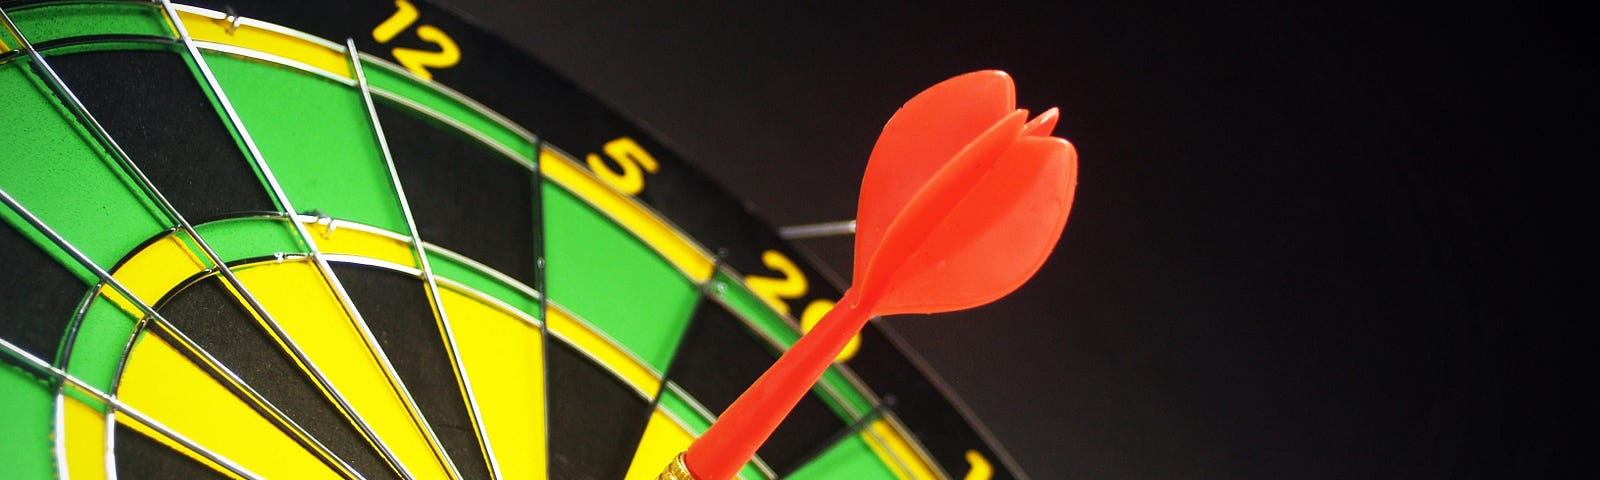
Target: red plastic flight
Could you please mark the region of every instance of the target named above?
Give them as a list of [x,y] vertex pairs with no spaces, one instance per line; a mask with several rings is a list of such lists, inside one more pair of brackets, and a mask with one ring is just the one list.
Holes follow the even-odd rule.
[[1013,82],[1006,72],[990,70],[965,74],[943,81],[912,98],[887,123],[874,148],[864,176],[858,209],[853,283],[839,303],[730,406],[712,427],[689,447],[683,462],[696,480],[724,480],[732,477],[749,459],[870,317],[890,314],[946,312],[984,305],[1014,291],[1038,270],[1058,240],[1068,216],[1076,184],[1077,156],[1070,142],[1050,135],[1059,116],[1054,107],[1029,122],[1026,110],[1016,109]]

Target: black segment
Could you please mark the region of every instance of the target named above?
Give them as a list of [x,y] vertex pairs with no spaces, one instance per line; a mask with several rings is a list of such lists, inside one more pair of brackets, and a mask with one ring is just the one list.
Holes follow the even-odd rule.
[[[776,360],[776,354],[731,313],[715,302],[701,302],[670,368],[671,379],[711,412],[722,412]],[[798,468],[808,455],[825,444],[847,426],[814,392],[804,397],[757,453],[780,477]]]
[[893,397],[887,397],[878,405],[855,420],[801,458],[797,463],[801,465],[809,464],[832,449],[845,440],[855,437],[868,428],[876,421],[882,418],[892,405]]
[[538,208],[534,191],[537,179],[532,171],[476,143],[447,132],[447,127],[423,120],[379,101],[377,111],[393,159],[422,239],[462,254],[510,276],[527,285],[535,285],[538,256],[536,234]]
[[[0,278],[0,337],[49,363],[55,361],[67,327],[86,290],[86,284],[35,244],[8,225],[0,225],[0,258],[6,261],[5,270],[12,273]],[[12,361],[12,355],[0,355],[7,361]],[[33,373],[33,367],[24,369]]]
[[462,477],[469,480],[488,479],[490,475],[448,351],[423,282],[419,279],[399,272],[361,265],[334,263],[332,268],[349,297],[378,341],[398,375]]
[[154,480],[179,479],[214,479],[225,480],[229,477],[208,467],[201,463],[119,423],[114,428],[114,443],[115,467],[117,478],[127,480],[150,479]]
[[397,475],[381,456],[322,394],[311,378],[302,373],[285,351],[280,349],[264,329],[217,277],[209,277],[189,285],[159,304],[157,311],[184,335],[234,373],[261,396],[353,468],[369,479],[395,479]]
[[[968,450],[976,450],[998,467],[1002,459],[966,422],[964,417],[905,355],[901,353],[877,325],[870,325],[861,332],[861,344],[876,348],[861,348],[849,363],[855,373],[884,397],[894,399],[892,410],[937,463],[950,473],[966,472],[970,467],[965,455]],[[1013,474],[1006,469],[995,468],[994,480],[1013,478]]]
[[566,480],[612,480],[624,477],[651,413],[649,403],[611,374],[561,341],[550,341],[546,346],[549,460],[550,478]]
[[277,211],[265,187],[223,123],[222,117],[199,86],[189,68],[177,53],[164,50],[126,50],[122,51],[89,51],[49,57],[48,61],[92,115],[174,207],[192,223],[229,214],[257,211]]

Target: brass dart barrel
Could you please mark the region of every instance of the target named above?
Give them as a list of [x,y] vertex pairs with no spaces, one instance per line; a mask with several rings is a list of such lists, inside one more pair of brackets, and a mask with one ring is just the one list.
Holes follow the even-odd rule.
[[685,463],[686,452],[677,455],[673,460],[658,477],[657,480],[696,480],[689,471]]

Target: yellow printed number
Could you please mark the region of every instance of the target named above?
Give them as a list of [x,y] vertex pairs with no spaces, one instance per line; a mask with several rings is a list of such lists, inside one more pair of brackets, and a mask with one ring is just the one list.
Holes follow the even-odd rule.
[[659,169],[659,164],[656,159],[634,140],[628,137],[620,137],[606,143],[603,147],[603,151],[619,169],[612,169],[599,155],[591,153],[586,156],[586,164],[597,177],[619,191],[628,195],[636,195],[644,189],[644,173],[656,173]]
[[[417,27],[416,34],[423,41],[436,46],[437,50],[424,50],[396,47],[391,50],[391,54],[402,66],[415,75],[426,80],[433,80],[429,68],[440,69],[452,67],[460,61],[461,53],[457,44],[446,34],[435,26],[425,24]],[[373,38],[380,44],[386,44],[417,21],[420,16],[415,6],[406,0],[395,0],[396,12],[372,31]]]
[[390,17],[376,27],[372,33],[374,40],[380,43],[387,43],[417,20],[419,16],[418,10],[407,0],[396,0],[396,7],[397,11]]
[[[803,311],[800,319],[803,332],[808,332],[835,306],[836,302],[823,299],[813,300]],[[859,349],[861,340],[860,333],[854,335],[836,357],[835,361],[841,363],[846,362],[853,358]]]
[[975,450],[968,450],[964,455],[970,466],[969,472],[965,475],[964,480],[989,480],[993,474],[992,466],[982,454]]
[[[780,314],[789,315],[791,311],[787,301],[804,297],[808,290],[809,285],[805,275],[794,262],[781,252],[774,250],[765,250],[762,256],[763,263],[770,269],[779,273],[782,277],[775,277],[752,275],[746,277],[745,282],[752,292]],[[818,299],[808,304],[800,314],[800,321],[803,332],[809,332],[836,303],[830,300]],[[859,349],[860,337],[857,333],[836,358],[837,363],[850,360]]]
[[772,277],[752,275],[746,277],[745,281],[750,290],[775,310],[785,315],[791,314],[786,300],[802,298],[808,290],[807,279],[794,262],[781,252],[774,250],[766,250],[761,257],[763,262],[768,268],[781,273],[783,277]]

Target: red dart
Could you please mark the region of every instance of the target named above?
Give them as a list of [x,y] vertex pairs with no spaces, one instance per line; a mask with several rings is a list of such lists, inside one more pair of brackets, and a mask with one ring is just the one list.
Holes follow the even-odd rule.
[[725,480],[735,475],[871,317],[890,314],[946,312],[984,305],[1014,291],[1038,270],[1058,240],[1068,216],[1076,182],[1076,151],[1067,140],[1050,136],[1059,114],[1054,108],[1025,123],[1027,111],[1016,108],[1012,80],[1004,71],[990,70],[959,75],[927,89],[907,102],[887,123],[871,154],[864,178],[858,208],[853,283],[839,303],[736,400],[669,471],[685,467],[695,480]]

